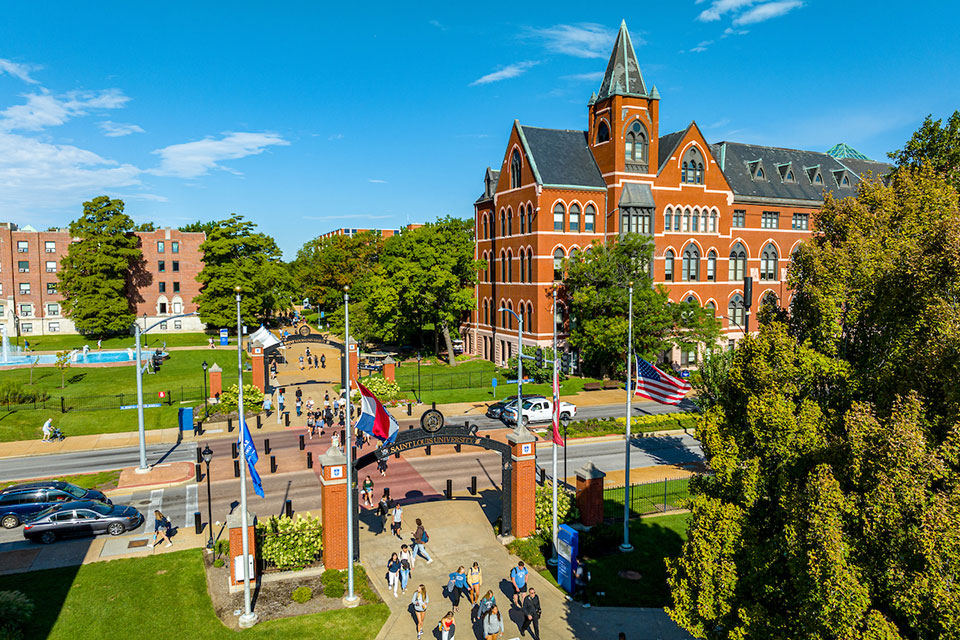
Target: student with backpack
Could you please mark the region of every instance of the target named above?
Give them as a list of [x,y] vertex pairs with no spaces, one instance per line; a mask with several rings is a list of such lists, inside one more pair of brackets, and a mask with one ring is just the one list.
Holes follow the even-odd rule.
[[404,544],[401,547],[401,551],[399,556],[400,562],[400,580],[401,592],[405,594],[411,571],[411,554],[408,545]]
[[454,612],[458,612],[460,599],[463,593],[468,592],[465,569],[462,565],[456,571],[448,575],[447,594],[452,603]]
[[420,584],[413,597],[412,602],[417,621],[417,636],[418,640],[422,639],[423,631],[423,624],[426,609],[429,603],[429,598],[426,591],[425,585]]
[[397,538],[402,540],[400,533],[402,526],[402,507],[398,502],[393,509],[391,531]]
[[415,568],[415,563],[419,554],[427,559],[428,564],[434,562],[424,546],[429,542],[429,537],[419,517],[415,520],[417,527],[413,537],[412,564]]
[[482,584],[482,572],[478,562],[475,561],[467,573],[467,581],[469,589],[468,594],[471,604],[476,604],[480,596],[479,591]]
[[387,574],[388,586],[393,592],[394,597],[398,597],[399,573],[401,565],[397,553],[393,552],[387,564]]

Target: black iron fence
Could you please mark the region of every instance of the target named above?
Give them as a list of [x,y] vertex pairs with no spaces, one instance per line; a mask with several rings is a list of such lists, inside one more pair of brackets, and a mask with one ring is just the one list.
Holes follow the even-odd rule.
[[[422,371],[418,378],[416,364],[411,365],[406,362],[403,367],[396,370],[396,380],[403,391],[424,391],[428,392],[446,390],[486,387],[491,386],[492,378],[496,376],[495,372],[446,372],[440,374]],[[501,381],[506,385],[506,380]]]
[[47,397],[47,398],[21,402],[6,402],[0,403],[0,410],[5,411],[20,411],[24,410],[53,409],[59,407],[59,398],[53,398]]
[[[630,488],[629,508],[631,517],[635,517],[651,513],[662,513],[682,508],[682,502],[689,497],[689,478],[675,478],[652,482],[632,484]],[[625,486],[605,487],[603,492],[604,504],[604,517],[609,518],[619,518],[623,516],[624,508]]]
[[[61,397],[51,397],[34,401],[17,403],[0,403],[0,411],[16,411],[54,409],[64,413],[75,411],[114,410],[136,406],[138,398],[134,392],[109,395]],[[201,403],[204,399],[204,391],[202,386],[184,386],[171,387],[163,393],[163,397],[156,391],[144,392],[144,404],[159,404],[167,406],[186,404]]]

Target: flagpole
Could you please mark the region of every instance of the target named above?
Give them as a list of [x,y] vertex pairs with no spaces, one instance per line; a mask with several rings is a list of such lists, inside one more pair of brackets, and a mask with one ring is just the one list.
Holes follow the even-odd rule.
[[237,323],[238,392],[238,418],[240,429],[241,444],[239,448],[242,457],[240,465],[241,495],[240,499],[241,519],[242,567],[244,582],[244,613],[239,617],[238,624],[242,629],[254,626],[258,621],[258,616],[252,611],[251,600],[251,577],[249,573],[249,548],[247,498],[247,462],[246,447],[242,441],[244,430],[243,373],[242,362],[242,345],[241,288],[238,284],[235,288],[236,295]]
[[[550,566],[556,566],[558,562],[558,481],[557,475],[558,471],[558,452],[556,440],[553,436],[556,432],[556,424],[553,425],[554,432],[551,436],[552,444],[552,476],[553,480],[552,495],[552,556],[549,561]],[[550,381],[552,386],[557,375],[556,367],[558,363],[556,321],[557,307],[557,286],[553,285],[553,316],[552,320],[553,328],[553,376]],[[554,420],[556,420],[557,412],[557,406],[553,407]],[[553,399],[555,406],[559,401],[559,396]]]
[[627,381],[626,388],[627,392],[626,411],[625,454],[624,499],[623,542],[619,547],[622,552],[630,552],[635,548],[630,544],[629,531],[630,485],[630,471],[632,404],[632,399],[634,391],[631,387],[632,379],[632,363],[633,359],[632,348],[632,308],[633,284],[631,280],[628,291],[628,326]]
[[346,603],[355,603],[358,599],[354,592],[354,528],[353,521],[355,516],[353,504],[354,495],[352,449],[353,438],[352,433],[351,408],[352,408],[350,378],[351,368],[349,346],[349,285],[344,285],[345,332],[345,340],[344,347],[346,358],[345,376],[346,402],[346,429],[344,447],[346,456],[347,496],[347,524],[348,536],[347,540],[348,560],[348,577],[347,594],[344,599]]

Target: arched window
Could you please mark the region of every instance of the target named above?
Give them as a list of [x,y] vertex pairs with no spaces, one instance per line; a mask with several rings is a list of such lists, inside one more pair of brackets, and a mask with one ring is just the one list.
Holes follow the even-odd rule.
[[746,268],[747,254],[745,249],[742,244],[738,242],[731,250],[729,259],[728,280],[735,281],[742,280],[745,274]]
[[527,226],[529,234],[534,232],[533,218],[534,214],[534,209],[532,205],[527,206]]
[[761,180],[765,179],[765,174],[763,169],[759,167],[756,173],[756,179]]
[[519,151],[515,148],[513,151],[511,162],[511,189],[519,188],[521,185],[521,160]]
[[527,254],[527,282],[533,282],[533,250],[531,249]]
[[779,307],[779,300],[776,294],[771,291],[767,291],[762,297],[760,303],[760,307]]
[[686,160],[683,160],[682,166],[681,181],[684,183],[690,182],[692,180],[688,180],[689,164]]
[[500,236],[502,237],[506,235],[506,219],[505,212],[501,209],[500,216]]
[[518,253],[519,271],[518,270],[519,276],[519,282],[524,282],[524,268],[525,250],[521,249]]
[[578,249],[574,247],[570,249],[568,257],[569,260],[572,261],[575,259],[578,253]]
[[671,207],[667,207],[665,211],[665,222],[664,231],[671,231],[673,223],[673,211]]
[[761,257],[760,280],[777,280],[778,256],[776,247],[769,243],[762,252]]
[[684,251],[682,263],[682,280],[687,281],[695,281],[699,280],[699,263],[700,255],[697,246],[690,244]]
[[710,226],[709,230],[711,233],[717,231],[717,216],[716,212],[710,212]]
[[744,300],[741,294],[737,293],[730,300],[728,304],[728,319],[730,322],[729,326],[736,328],[743,329],[745,314]]
[[501,282],[507,282],[507,262],[506,257],[504,252],[501,252],[500,256],[501,264]]
[[489,308],[488,304],[486,300],[484,300],[483,305],[483,322],[485,325],[489,324]]
[[528,303],[526,307],[526,312],[524,320],[525,326],[528,330],[528,331],[532,332],[533,324],[533,309],[532,304]]
[[486,213],[484,213],[481,218],[481,222],[480,229],[481,238],[489,238],[489,230],[488,217]]
[[512,224],[513,213],[511,208],[508,207],[506,214],[507,224],[507,236],[513,235]]
[[597,128],[596,141],[597,145],[598,144],[610,141],[610,133],[609,128],[605,121],[601,120]]
[[580,215],[581,209],[579,205],[574,203],[570,205],[569,212],[569,231],[574,232],[579,232],[580,228]]
[[716,317],[716,304],[712,301],[708,301],[704,307],[705,311],[706,310],[710,312],[711,316]]
[[634,163],[645,163],[647,160],[647,152],[648,146],[646,130],[639,121],[634,121],[625,137],[625,158],[627,162]]
[[788,171],[785,177],[785,181],[788,182],[795,182],[795,177],[793,172],[792,171]]
[[696,146],[691,146],[684,155],[682,167],[682,174],[681,178],[683,183],[703,184],[704,176],[704,159],[702,154]]
[[518,214],[520,225],[520,233],[525,235],[526,231],[526,223],[525,208],[522,204],[518,210]]
[[587,205],[584,211],[584,232],[594,232],[595,230],[596,208],[592,205]]
[[513,282],[513,257],[512,250],[508,250],[506,257],[507,265],[507,282]]
[[507,321],[507,329],[513,329],[513,325],[514,319],[513,314],[508,312],[513,310],[512,301],[507,303],[507,311],[506,315]]
[[556,231],[564,231],[564,225],[565,209],[563,203],[557,203],[554,208],[553,213],[553,217],[554,221],[553,228]]
[[495,262],[493,252],[492,254],[492,250],[488,255],[488,259],[489,263],[488,268],[488,280],[492,281],[495,277],[496,273],[495,268]]
[[683,219],[683,226],[682,228],[683,232],[689,232],[691,228],[691,210],[689,209],[685,209]]
[[700,211],[695,209],[693,212],[692,219],[691,232],[699,232]]
[[565,255],[563,249],[558,247],[554,252],[553,257],[553,263],[554,281],[561,281],[563,277],[563,262]]
[[822,184],[822,179],[820,174],[818,172],[815,176],[814,181],[815,184]]
[[675,255],[672,250],[666,250],[665,257],[664,277],[665,281],[673,281],[674,277],[674,267]]
[[716,281],[716,267],[717,255],[715,251],[711,249],[708,253],[707,260],[707,281]]

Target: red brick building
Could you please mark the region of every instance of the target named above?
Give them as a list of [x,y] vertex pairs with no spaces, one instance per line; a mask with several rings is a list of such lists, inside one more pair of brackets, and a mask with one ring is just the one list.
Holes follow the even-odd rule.
[[372,232],[385,238],[388,238],[396,234],[401,234],[406,231],[412,230],[420,227],[423,225],[413,223],[397,229],[369,229],[347,228],[339,228],[322,234],[317,238],[320,239],[342,235],[352,236],[366,232]]
[[[869,161],[842,144],[825,153],[725,142],[709,143],[694,121],[681,131],[662,134],[659,129],[660,94],[645,83],[625,23],[620,28],[600,89],[588,101],[586,130],[562,130],[528,127],[514,121],[500,170],[486,169],[483,193],[475,203],[476,258],[487,263],[476,288],[477,306],[463,332],[468,351],[501,364],[517,352],[517,325],[511,314],[496,312],[502,306],[524,315],[524,344],[550,345],[554,321],[563,344],[565,315],[552,316],[551,286],[562,277],[563,260],[593,243],[631,232],[650,235],[655,241],[653,280],[667,289],[672,301],[689,300],[711,309],[720,318],[728,341],[744,335],[743,277],[754,276],[752,310],[766,296],[774,296],[783,307],[790,303],[784,280],[791,253],[810,233],[811,214],[822,205],[825,190],[839,197],[854,195],[861,175],[887,173],[889,165]],[[681,365],[693,364],[697,354],[676,354]]]
[[[68,230],[38,231],[29,226],[18,228],[14,223],[0,223],[0,325],[6,326],[9,336],[16,335],[18,325],[21,336],[76,333],[73,322],[63,314],[62,298],[57,288],[61,260],[73,239]],[[205,237],[204,233],[189,233],[167,228],[149,232],[138,232],[148,278],[139,288],[135,302],[137,315],[142,318],[145,314],[150,322],[174,315],[197,311],[193,301],[198,294],[200,286],[196,278],[202,266],[202,254],[199,248]],[[173,320],[154,329],[159,332],[200,331],[205,327],[196,317]]]

